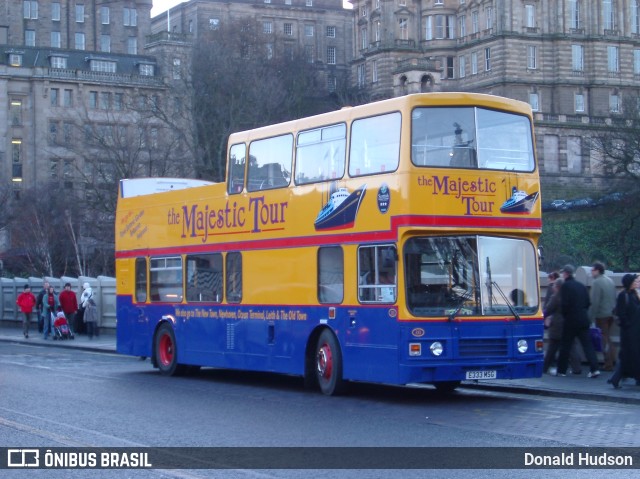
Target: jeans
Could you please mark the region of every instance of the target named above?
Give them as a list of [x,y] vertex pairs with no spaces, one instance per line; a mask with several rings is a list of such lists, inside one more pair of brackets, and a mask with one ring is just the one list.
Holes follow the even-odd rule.
[[51,314],[47,311],[43,311],[42,320],[43,318],[43,335],[44,339],[47,339],[50,334],[52,333]]
[[23,327],[23,333],[25,337],[28,337],[30,324],[32,312],[28,312],[30,313],[24,312]]

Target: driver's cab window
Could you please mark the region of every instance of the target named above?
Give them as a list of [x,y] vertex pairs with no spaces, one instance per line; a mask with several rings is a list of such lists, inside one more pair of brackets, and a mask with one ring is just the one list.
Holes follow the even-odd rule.
[[359,280],[358,293],[358,297],[361,302],[370,302],[393,303],[397,300],[397,253],[395,245],[377,245],[375,246],[360,247],[358,254],[358,276]]

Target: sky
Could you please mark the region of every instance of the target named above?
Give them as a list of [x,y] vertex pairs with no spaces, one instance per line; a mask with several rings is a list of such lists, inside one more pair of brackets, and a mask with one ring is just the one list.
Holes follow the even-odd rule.
[[[151,10],[151,16],[154,17],[166,11],[167,9],[179,4],[187,0],[153,0],[153,6]],[[351,8],[351,4],[346,4],[346,2],[342,2],[345,8]]]

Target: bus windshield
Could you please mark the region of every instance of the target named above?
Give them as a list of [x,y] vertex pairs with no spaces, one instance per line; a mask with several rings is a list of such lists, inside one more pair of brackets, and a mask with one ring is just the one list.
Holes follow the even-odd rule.
[[539,301],[535,249],[529,241],[515,239],[479,236],[449,236],[445,237],[421,237],[409,239],[404,249],[408,307],[415,316],[513,315],[517,320],[520,314],[531,315],[536,313]]
[[532,129],[529,119],[525,116],[476,107],[418,107],[412,111],[412,161],[415,166],[493,169],[512,171],[534,171],[534,159]]

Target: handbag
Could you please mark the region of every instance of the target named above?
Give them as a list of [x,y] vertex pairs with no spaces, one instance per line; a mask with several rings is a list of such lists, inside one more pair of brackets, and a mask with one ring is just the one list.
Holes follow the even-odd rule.
[[602,333],[600,328],[596,327],[590,327],[589,332],[590,338],[593,345],[594,350],[597,352],[603,352],[602,345]]

